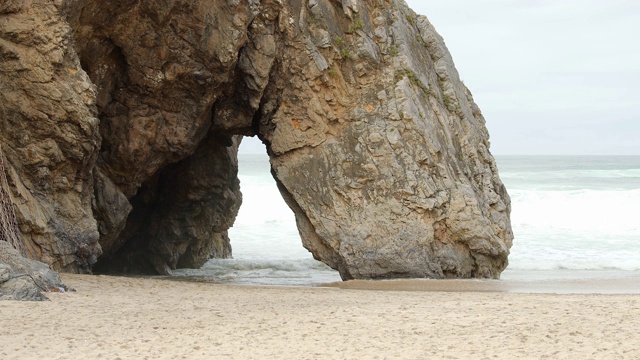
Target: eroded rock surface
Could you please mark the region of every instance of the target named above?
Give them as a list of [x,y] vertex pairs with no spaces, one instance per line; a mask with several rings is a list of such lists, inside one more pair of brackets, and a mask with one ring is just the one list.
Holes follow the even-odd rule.
[[237,147],[240,135],[257,135],[266,143],[280,191],[295,213],[303,244],[316,258],[339,270],[343,279],[405,277],[497,277],[506,266],[512,236],[509,219],[510,203],[489,150],[488,135],[481,112],[459,77],[444,43],[425,17],[416,15],[403,1],[152,0],[142,2],[79,0],[62,2],[12,1],[0,7],[0,123],[0,136],[10,167],[10,182],[28,255],[65,271],[104,271],[163,273],[180,266],[198,267],[211,257],[228,257],[231,253],[227,231],[232,224],[241,201],[237,177]]
[[100,145],[99,125],[95,103],[96,92],[89,78],[81,68],[72,44],[71,29],[62,16],[59,2],[45,1],[23,1],[13,0],[0,5],[0,141],[7,160],[8,178],[15,203],[16,213],[27,255],[61,270],[76,272],[88,272],[100,254],[99,236],[91,205],[93,189],[93,172]]
[[55,271],[50,270],[46,264],[25,258],[18,253],[7,241],[0,241],[0,300],[18,300],[37,301],[48,300],[44,293],[52,291],[62,292],[69,290],[61,281],[58,275]]
[[512,236],[509,219],[509,198],[498,176],[494,160],[490,154],[485,122],[469,91],[462,83],[442,39],[424,16],[417,16],[402,2],[392,2],[390,6],[371,6],[364,2],[353,2],[341,9],[328,1],[314,1],[294,15],[294,24],[304,24],[288,34],[279,72],[273,79],[273,92],[266,95],[267,101],[280,101],[273,115],[263,117],[261,131],[271,150],[273,168],[283,194],[295,212],[304,244],[318,258],[340,271],[343,278],[442,277],[497,277],[506,266]]

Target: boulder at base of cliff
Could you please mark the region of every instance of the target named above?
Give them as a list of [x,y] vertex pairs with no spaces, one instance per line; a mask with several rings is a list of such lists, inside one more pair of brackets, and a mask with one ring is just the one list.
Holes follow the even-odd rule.
[[0,300],[44,301],[49,299],[42,293],[52,291],[64,292],[69,289],[64,285],[55,271],[50,270],[48,266],[40,262],[24,258],[6,241],[0,241]]

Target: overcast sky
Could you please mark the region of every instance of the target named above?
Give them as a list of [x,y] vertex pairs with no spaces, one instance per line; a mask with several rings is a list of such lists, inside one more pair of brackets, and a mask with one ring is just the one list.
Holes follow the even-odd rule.
[[[417,13],[427,16],[445,40],[462,79],[472,92],[486,119],[491,137],[491,152],[496,155],[523,154],[640,154],[640,0],[406,0]],[[242,152],[264,152],[264,147],[254,139],[246,139]]]
[[426,15],[445,40],[462,79],[472,92],[486,119],[491,136],[492,152],[498,154],[640,154],[640,1],[628,0],[406,0],[410,7],[420,14]]

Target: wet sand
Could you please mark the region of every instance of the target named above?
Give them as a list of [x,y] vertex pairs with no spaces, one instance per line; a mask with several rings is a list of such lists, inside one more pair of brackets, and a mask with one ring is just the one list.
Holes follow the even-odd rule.
[[585,271],[568,271],[564,273],[560,272],[560,277],[557,271],[548,274],[538,271],[540,277],[531,276],[532,272],[513,273],[505,279],[501,280],[413,280],[367,281],[362,280],[325,284],[325,286],[347,289],[372,290],[405,291],[473,292],[500,292],[538,294],[631,294],[640,295],[640,273],[632,275],[628,272],[596,271],[590,273]]
[[515,293],[502,282],[464,281],[435,282],[426,280],[391,282],[347,282],[336,288],[242,286],[103,276],[63,275],[64,281],[78,292],[49,294],[52,301],[39,303],[0,302],[0,358],[5,359],[270,359],[417,359],[434,358],[475,359],[552,358],[635,359],[640,357],[640,294],[549,294]]

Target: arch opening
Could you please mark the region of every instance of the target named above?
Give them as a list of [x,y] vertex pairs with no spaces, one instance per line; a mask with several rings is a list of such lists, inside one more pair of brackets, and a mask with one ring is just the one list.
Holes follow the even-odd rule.
[[243,200],[233,226],[227,231],[232,249],[232,258],[217,258],[211,259],[199,269],[178,269],[172,272],[173,276],[194,278],[242,284],[281,285],[305,285],[341,281],[338,272],[319,261],[315,260],[310,252],[303,247],[297,228],[294,214],[283,199],[272,175],[268,156],[265,147],[257,137],[244,137],[240,145],[238,156],[238,174]]

